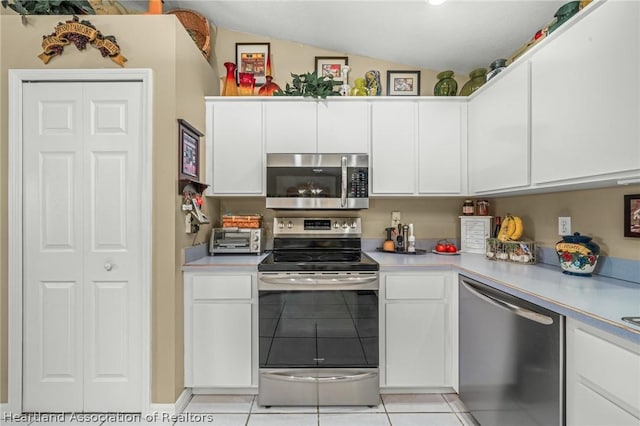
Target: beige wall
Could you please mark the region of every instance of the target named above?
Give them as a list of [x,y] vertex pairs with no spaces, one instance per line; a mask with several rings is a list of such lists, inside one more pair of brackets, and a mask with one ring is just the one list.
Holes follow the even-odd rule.
[[[348,77],[350,84],[358,77],[364,77],[365,72],[373,69],[380,71],[383,89],[382,93],[386,96],[386,78],[388,70],[421,70],[421,96],[433,95],[433,88],[437,80],[435,75],[441,70],[434,70],[422,69],[372,58],[354,55],[343,52],[338,52],[281,40],[270,39],[263,36],[249,34],[230,31],[222,28],[218,28],[215,49],[217,57],[215,63],[220,76],[226,76],[225,62],[235,62],[235,42],[270,42],[271,60],[272,71],[275,82],[283,88],[287,82],[292,83],[291,73],[300,74],[314,71],[315,65],[315,56],[348,56],[350,69]],[[459,90],[468,79],[468,76],[455,76]]]
[[[191,243],[191,239],[178,232],[176,224],[181,216],[177,191],[177,118],[183,118],[204,131],[204,106],[201,97],[218,93],[217,77],[174,16],[109,16],[99,15],[88,18],[104,35],[115,35],[125,57],[129,58],[125,68],[149,68],[153,70],[153,206],[152,297],[152,401],[158,403],[173,403],[183,389],[183,350],[182,279],[179,267],[180,250]],[[89,46],[83,53],[71,46],[45,66],[38,58],[42,36],[51,33],[58,22],[69,18],[56,16],[29,16],[29,26],[22,26],[19,15],[7,14],[0,17],[1,101],[0,132],[0,231],[2,235],[0,243],[0,288],[2,311],[0,329],[2,333],[2,379],[0,383],[0,401],[7,401],[6,352],[7,231],[7,70],[17,68],[47,69],[60,68],[95,68],[120,69],[117,65]]]
[[[551,247],[562,238],[557,235],[558,216],[570,216],[572,220],[572,230],[591,237],[599,244],[603,255],[640,261],[640,239],[623,237],[623,195],[628,194],[640,194],[640,185],[588,190],[560,192],[545,194],[490,198],[490,214],[502,216],[508,213],[522,217],[525,225],[524,237],[536,241],[540,247]],[[402,223],[414,223],[417,239],[460,238],[460,225],[459,218],[464,198],[371,198],[369,210],[341,213],[349,216],[353,215],[363,217],[363,238],[384,238],[384,228],[390,226],[391,211],[400,211],[402,215]],[[220,203],[220,214],[230,213],[239,214],[259,213],[264,215],[266,228],[270,231],[273,215],[295,215],[300,213],[288,211],[278,212],[264,208],[264,198],[221,198]]]

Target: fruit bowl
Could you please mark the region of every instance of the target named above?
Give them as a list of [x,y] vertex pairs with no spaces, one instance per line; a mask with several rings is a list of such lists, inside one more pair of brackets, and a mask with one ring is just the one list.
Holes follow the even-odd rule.
[[565,236],[562,241],[557,242],[555,247],[563,273],[571,275],[582,276],[591,276],[596,266],[600,250],[599,246],[593,242],[591,237],[583,236],[576,232],[573,236]]

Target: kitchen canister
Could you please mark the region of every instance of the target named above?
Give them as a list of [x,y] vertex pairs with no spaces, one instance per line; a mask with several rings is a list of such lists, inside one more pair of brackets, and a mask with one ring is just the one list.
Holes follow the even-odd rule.
[[557,242],[555,247],[563,273],[571,275],[584,276],[590,276],[594,270],[600,253],[600,248],[596,243],[592,242],[592,237],[584,236],[577,232],[572,235],[564,236],[562,241]]

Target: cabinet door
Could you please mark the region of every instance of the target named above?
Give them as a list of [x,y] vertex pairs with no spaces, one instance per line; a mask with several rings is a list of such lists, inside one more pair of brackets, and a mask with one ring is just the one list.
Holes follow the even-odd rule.
[[527,186],[530,182],[529,175],[529,64],[525,61],[497,77],[497,80],[476,95],[469,103],[469,139],[468,144],[469,188],[472,193],[485,193]]
[[192,386],[197,387],[247,387],[252,385],[252,335],[251,331],[252,317],[252,307],[251,302],[245,303],[194,303],[192,309],[192,334],[191,338],[192,346]]
[[419,102],[419,129],[418,148],[419,192],[425,194],[460,194],[462,190],[462,145],[463,141],[462,120],[463,103],[459,102]]
[[386,303],[385,308],[386,354],[386,386],[446,386],[446,344],[445,340],[446,320],[446,308],[444,302],[433,302],[409,303]]
[[640,2],[607,1],[537,52],[532,58],[532,178],[534,183],[549,183],[574,179],[596,180],[606,178],[605,174],[631,171],[640,172]]
[[267,153],[315,153],[317,148],[317,128],[316,101],[278,101],[264,102],[265,140]]
[[566,366],[566,389],[567,425],[573,426],[598,425],[627,425],[640,426],[640,345],[629,340],[623,339],[572,319],[568,318],[566,322],[566,351],[567,355]]
[[369,136],[370,132],[369,119],[369,106],[368,102],[337,100],[318,103],[318,145],[317,149],[319,153],[369,153]]
[[220,102],[207,104],[207,138],[211,140],[207,142],[207,162],[209,181],[212,186],[212,195],[241,194],[264,194],[263,185],[263,163],[264,159],[262,146],[262,119],[261,104],[257,102]]
[[372,186],[372,194],[386,195],[405,194],[414,194],[416,187],[416,127],[417,104],[412,102],[372,102],[372,170],[371,174]]

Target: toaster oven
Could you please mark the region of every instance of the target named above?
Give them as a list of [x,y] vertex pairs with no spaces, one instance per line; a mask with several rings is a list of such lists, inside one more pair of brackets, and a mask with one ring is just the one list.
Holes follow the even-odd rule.
[[264,228],[228,228],[215,228],[212,230],[209,248],[211,255],[220,254],[254,254],[258,255],[262,253],[264,248]]

